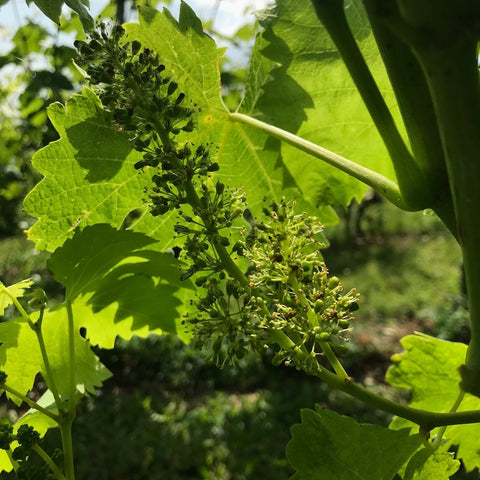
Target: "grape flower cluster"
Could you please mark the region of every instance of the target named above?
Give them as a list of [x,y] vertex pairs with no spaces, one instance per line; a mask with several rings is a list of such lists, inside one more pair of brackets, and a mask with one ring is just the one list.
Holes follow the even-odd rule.
[[137,41],[125,42],[123,27],[115,26],[110,33],[103,26],[86,42],[76,42],[81,55],[78,63],[85,66],[89,81],[107,110],[111,112],[115,128],[128,134],[136,150],[142,153],[142,158],[134,167],[142,170],[153,169],[152,186],[147,190],[151,215],[158,216],[174,210],[178,213],[178,222],[174,228],[181,250],[180,255],[187,265],[180,276],[184,280],[193,277],[199,290],[193,303],[194,309],[184,320],[193,335],[193,344],[202,348],[217,363],[242,358],[249,350],[260,351],[266,346],[277,345],[277,362],[285,361],[305,369],[305,351],[314,364],[327,344],[335,350],[342,347],[350,330],[351,315],[358,307],[358,295],[354,290],[344,293],[338,278],[329,276],[320,252],[322,227],[316,218],[296,211],[295,202],[288,202],[284,199],[263,209],[264,218],[257,220],[247,207],[244,188],[232,189],[216,178],[215,173],[220,167],[212,158],[213,145],[177,141],[181,132],[191,132],[196,128],[195,115],[198,110],[195,106],[188,106],[183,92],[178,93],[178,84],[168,76],[158,54],[140,45]]

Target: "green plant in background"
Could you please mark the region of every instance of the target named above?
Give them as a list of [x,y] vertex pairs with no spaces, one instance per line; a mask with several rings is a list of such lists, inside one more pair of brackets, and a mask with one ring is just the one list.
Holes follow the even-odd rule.
[[[397,415],[390,428],[361,424],[325,409],[302,410],[302,423],[293,427],[287,457],[296,471],[294,478],[344,478],[387,479],[450,478],[462,461],[467,472],[479,467],[478,446],[480,416],[478,331],[478,226],[475,222],[479,91],[476,51],[480,21],[476,2],[391,2],[322,0],[309,4],[283,0],[259,16],[263,30],[256,40],[243,100],[234,113],[225,108],[220,91],[219,51],[191,9],[183,3],[178,22],[168,13],[140,7],[138,24],[100,28],[77,45],[81,55],[77,62],[91,86],[62,105],[52,104],[48,114],[61,138],[35,154],[34,167],[45,177],[25,200],[26,211],[40,220],[28,232],[39,248],[54,251],[48,266],[66,289],[65,304],[47,311],[43,301],[39,314],[30,314],[18,303],[30,281],[2,289],[5,305],[13,302],[22,316],[1,325],[0,365],[6,376],[3,387],[12,398],[24,399],[39,370],[47,382],[46,404],[30,402],[33,411],[4,432],[2,467],[22,477],[29,451],[11,449],[12,442],[23,443],[24,424],[37,427],[39,437],[29,431],[28,447],[39,454],[38,439],[48,428],[59,424],[63,439],[64,471],[41,450],[54,477],[74,479],[71,431],[77,397],[88,394],[109,375],[89,348],[90,344],[112,349],[115,338],[171,332],[200,347],[218,363],[241,358],[250,351],[274,350],[274,363],[288,364],[380,410]],[[355,291],[344,292],[338,278],[329,275],[320,252],[323,244],[322,225],[336,220],[331,206],[345,205],[365,192],[360,180],[398,207],[410,211],[428,208],[434,210],[461,245],[465,266],[472,334],[469,347],[417,334],[401,340],[406,352],[395,357],[386,379],[391,385],[412,390],[412,399],[408,407],[371,392],[348,375],[338,358],[346,346],[358,298]],[[124,221],[135,210],[138,219]],[[25,372],[26,351],[32,357]],[[448,449],[457,445],[456,458]]]

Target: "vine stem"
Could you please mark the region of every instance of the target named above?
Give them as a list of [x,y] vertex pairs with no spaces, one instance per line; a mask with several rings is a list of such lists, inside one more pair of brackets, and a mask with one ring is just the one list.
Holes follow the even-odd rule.
[[75,367],[75,331],[73,313],[72,306],[70,300],[66,300],[66,304],[68,323],[68,338],[69,360],[69,411],[73,417],[75,416],[76,402],[75,403],[76,390]]
[[372,188],[393,204],[404,210],[413,210],[407,204],[404,199],[398,185],[391,180],[378,173],[324,148],[284,130],[244,114],[238,113],[230,113],[229,117],[231,121],[248,125],[261,131],[317,158],[359,180]]
[[65,471],[65,480],[75,480],[74,466],[73,457],[73,453],[72,430],[73,419],[69,414],[60,425],[60,430],[61,434],[63,451],[64,455]]
[[[387,399],[379,395],[373,393],[356,383],[351,378],[343,379],[323,367],[319,366],[313,371],[308,371],[307,373],[317,377],[332,387],[340,390],[359,400],[368,405],[378,409],[406,419],[420,426],[426,430],[430,430],[436,427],[443,426],[462,424],[476,423],[480,422],[480,410],[465,411],[459,412],[435,412],[409,407]],[[294,351],[295,344],[283,331],[277,330],[271,333],[271,339],[283,348]],[[299,361],[305,360],[308,354],[302,351],[297,350],[296,354]]]
[[62,402],[55,383],[44,339],[42,331],[43,315],[44,311],[43,307],[40,311],[40,316],[38,320],[31,326],[36,334],[38,343],[41,351],[42,358],[44,363],[46,376],[46,380],[52,393],[59,412],[62,408]]
[[21,393],[15,389],[5,384],[0,387],[0,388],[6,391],[20,399],[24,402],[31,408],[36,410],[42,413],[58,423],[61,421],[61,417],[51,412],[34,401]]
[[392,160],[404,201],[410,206],[409,210],[418,210],[427,208],[431,206],[434,198],[434,193],[431,187],[431,179],[422,171],[409,151],[396,126],[392,115],[362,54],[350,29],[345,13],[343,0],[311,0],[318,18],[325,28],[336,46],[341,57],[385,145]]
[[45,462],[50,468],[58,480],[65,480],[65,477],[58,467],[53,461],[49,455],[37,444],[35,444],[32,448]]
[[[448,426],[442,426],[437,433],[433,441],[427,445],[429,449],[435,450],[441,445],[443,437]],[[458,396],[451,408],[449,412],[456,412],[463,400],[465,395],[465,391],[460,391]]]
[[64,456],[65,470],[65,476],[66,480],[75,480],[74,465],[74,461],[72,435],[72,427],[76,412],[76,404],[75,400],[76,394],[75,367],[75,335],[74,320],[71,302],[67,299],[66,304],[68,323],[68,338],[69,360],[69,390],[68,411],[66,416],[60,425]]

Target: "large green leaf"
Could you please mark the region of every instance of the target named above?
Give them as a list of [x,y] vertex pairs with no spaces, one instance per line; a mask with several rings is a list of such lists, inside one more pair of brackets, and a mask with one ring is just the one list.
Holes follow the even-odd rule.
[[[250,207],[260,206],[264,197],[278,200],[284,187],[293,187],[289,174],[279,159],[276,153],[264,148],[268,141],[268,136],[257,130],[231,121],[221,96],[220,72],[219,68],[220,58],[223,51],[217,48],[213,39],[202,32],[201,22],[186,4],[182,3],[178,22],[165,10],[161,13],[149,8],[140,8],[139,24],[126,24],[129,37],[140,40],[143,45],[159,53],[166,67],[188,99],[202,110],[198,118],[198,129],[193,135],[185,138],[194,143],[212,143],[213,147],[212,151],[221,167],[218,175],[228,180],[236,187],[245,187]],[[298,196],[298,192],[294,187],[287,195]],[[258,86],[248,86],[256,90]]]
[[[389,383],[394,386],[411,390],[412,396],[410,406],[431,411],[444,412],[449,411],[460,392],[459,385],[461,379],[457,368],[464,364],[467,349],[466,345],[433,338],[423,334],[406,336],[401,342],[406,352],[394,357],[395,364],[388,370],[386,378]],[[480,467],[480,459],[478,453],[480,449],[480,425],[476,424],[451,426],[446,429],[445,437],[450,444],[458,445],[457,458],[461,458],[467,471],[471,471],[476,467]],[[467,393],[458,411],[480,409],[480,399]],[[419,429],[404,419],[396,418],[392,424],[392,428],[403,428],[409,426],[415,430]],[[434,429],[432,436],[436,433]]]
[[[54,104],[49,109],[49,117],[62,138],[41,150],[34,156],[33,166],[46,177],[29,193],[23,206],[27,212],[39,219],[29,231],[29,237],[37,243],[37,248],[53,250],[64,243],[66,239],[72,237],[76,229],[99,223],[108,223],[118,228],[131,210],[145,208],[144,188],[151,183],[149,173],[139,174],[133,166],[141,157],[133,150],[127,136],[113,129],[110,115],[102,107],[97,97],[85,87],[81,95],[74,95],[65,106]],[[161,228],[170,220],[168,215],[158,221],[156,226],[151,223],[138,229],[153,235],[158,240],[163,240],[162,247],[168,248],[172,240],[171,228]]]
[[[49,108],[49,117],[60,135],[60,140],[49,145],[34,156],[33,164],[45,177],[28,196],[25,202],[25,209],[40,220],[29,230],[29,237],[37,242],[37,248],[55,249],[71,236],[75,229],[98,223],[109,223],[116,227],[120,226],[129,212],[138,209],[145,210],[144,189],[151,184],[151,170],[140,173],[133,168],[140,155],[133,150],[127,136],[111,127],[111,117],[102,107],[97,97],[89,89],[84,89],[81,95],[74,95],[63,108],[59,103]],[[198,129],[183,140],[195,143],[212,143],[212,152],[221,165],[220,175],[237,187],[246,187],[249,204],[259,206],[265,198],[278,200],[282,195],[282,187],[289,182],[288,172],[278,162],[277,153],[263,149],[269,137],[249,127],[231,122],[221,97],[220,73],[219,68],[220,52],[212,39],[202,32],[200,22],[186,4],[182,4],[179,23],[175,21],[166,10],[161,13],[149,8],[140,8],[140,24],[127,24],[127,31],[130,37],[139,39],[144,46],[159,52],[169,75],[173,76],[191,103],[195,103],[201,111],[198,117]],[[143,216],[133,229],[145,232],[159,240],[163,249],[172,246],[171,223],[168,215],[156,220]],[[297,189],[288,196],[299,195]]]
[[188,303],[183,300],[192,294],[193,289],[191,281],[180,281],[181,263],[172,255],[151,249],[153,240],[144,234],[123,230],[116,230],[111,226],[103,224],[88,227],[78,232],[50,257],[49,266],[54,273],[55,278],[66,286],[66,298],[72,301],[78,325],[86,328],[87,336],[92,344],[107,348],[112,348],[117,335],[129,340],[133,335],[145,336],[151,333],[176,333],[185,339],[185,333],[180,323]]
[[292,438],[287,447],[287,456],[296,473],[291,480],[391,480],[395,474],[416,450],[420,443],[418,436],[409,436],[408,430],[394,431],[380,426],[358,423],[351,418],[342,416],[328,410],[319,409],[315,411],[306,409],[301,412],[302,423],[292,427]]
[[[35,377],[39,372],[45,376],[46,372],[36,334],[22,318],[0,324],[0,336],[2,343],[0,347],[0,369],[8,374],[7,384],[25,395],[32,388]],[[53,311],[46,312],[43,320],[42,329],[53,377],[60,395],[69,396],[69,379],[65,372],[69,372],[68,325],[66,308],[59,308]],[[77,388],[81,393],[94,391],[110,374],[106,368],[101,364],[91,349],[89,343],[77,333],[75,337],[75,375]],[[11,397],[14,402],[21,403],[16,397]]]
[[[257,107],[268,121],[393,179],[395,175],[386,150],[336,48],[317,18],[311,3],[294,0],[278,0],[275,6],[260,14],[259,19],[264,29],[263,38],[269,43],[262,51],[275,65],[271,72],[271,79],[263,86],[264,94],[258,99]],[[353,196],[360,200],[366,189],[363,184],[318,160],[300,153],[291,146],[282,145],[281,151],[283,161],[306,198],[320,204],[348,205]],[[352,0],[347,7],[347,14],[352,30],[390,108],[397,114],[396,102],[367,21],[359,0]]]

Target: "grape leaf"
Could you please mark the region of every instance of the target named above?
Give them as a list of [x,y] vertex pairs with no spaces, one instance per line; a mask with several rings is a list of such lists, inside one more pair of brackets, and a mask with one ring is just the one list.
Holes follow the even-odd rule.
[[[46,177],[25,198],[24,207],[27,212],[39,219],[28,232],[29,238],[37,242],[37,248],[53,250],[64,243],[66,239],[72,237],[75,229],[98,223],[109,223],[116,227],[120,226],[130,211],[144,207],[144,189],[150,182],[149,173],[140,174],[132,167],[141,157],[132,147],[126,136],[113,128],[110,115],[102,107],[97,97],[89,90],[84,87],[82,95],[74,95],[67,103],[65,107],[57,103],[48,108],[49,117],[62,139],[48,145],[34,155],[33,166]],[[171,241],[171,231],[164,235]],[[160,236],[164,232],[156,231]]]
[[[0,324],[0,337],[2,341],[0,348],[0,369],[8,374],[7,384],[24,395],[32,388],[35,377],[39,372],[45,376],[45,369],[36,335],[24,319],[18,319]],[[42,329],[54,380],[60,395],[68,396],[69,390],[69,380],[65,373],[68,369],[69,361],[67,312],[65,308],[59,308],[52,311],[45,312]],[[91,349],[87,341],[77,333],[75,337],[75,375],[78,391],[83,392],[94,392],[95,387],[100,386],[104,380],[110,376],[110,372],[101,364]],[[21,403],[17,397],[10,397],[14,402]]]
[[[269,43],[261,52],[274,63],[270,79],[263,87],[264,94],[258,100],[257,109],[263,113],[264,117],[277,126],[300,136],[393,179],[395,175],[391,161],[359,94],[327,32],[317,18],[311,2],[299,2],[295,0],[278,0],[274,6],[259,14],[259,21],[264,29],[263,38]],[[318,204],[348,205],[353,197],[360,200],[368,188],[356,180],[315,158],[306,156],[291,146],[283,144],[281,148],[282,159],[305,197]],[[352,31],[388,105],[399,120],[398,108],[360,0],[349,1],[346,10]]]
[[[287,195],[298,196],[298,191],[285,167],[278,158],[278,154],[265,148],[269,139],[267,135],[251,127],[230,121],[229,113],[222,100],[219,64],[221,52],[210,37],[202,32],[200,22],[193,12],[186,4],[182,3],[178,22],[165,10],[161,13],[146,7],[139,8],[139,24],[127,24],[126,29],[130,38],[139,40],[145,46],[159,53],[168,72],[173,75],[181,90],[186,94],[186,98],[195,103],[201,110],[198,120],[198,128],[193,137],[184,137],[192,142],[212,143],[215,149],[211,150],[221,167],[218,176],[231,181],[233,186],[246,188],[248,202],[251,207],[261,205],[264,195],[270,199],[278,199],[282,194],[282,188]],[[253,99],[261,83],[265,66],[260,62],[253,67],[257,70],[251,77],[255,77],[257,84],[247,86]]]
[[[151,185],[151,170],[146,168],[143,174],[135,170],[133,165],[140,159],[140,154],[134,151],[126,135],[115,130],[111,124],[111,116],[102,107],[97,97],[89,89],[84,89],[81,95],[74,95],[64,107],[56,103],[49,110],[49,117],[60,135],[60,140],[49,145],[34,156],[33,164],[45,177],[27,197],[24,204],[26,211],[40,220],[29,230],[29,237],[36,242],[37,248],[53,250],[74,234],[74,229],[97,223],[109,223],[118,228],[130,211],[144,208],[144,188]],[[281,165],[277,168],[277,155],[262,149],[268,136],[260,132],[231,122],[221,97],[219,64],[220,54],[213,40],[201,31],[200,22],[186,5],[182,4],[178,24],[166,10],[162,13],[145,7],[140,9],[140,25],[128,24],[127,30],[130,37],[139,39],[146,47],[159,52],[167,68],[189,100],[201,109],[198,119],[199,128],[188,140],[197,143],[213,143],[212,152],[222,166],[220,175],[233,182],[236,187],[247,186],[249,204],[261,203],[264,196],[278,200],[286,172]],[[133,228],[155,236],[165,249],[172,246],[171,223],[168,216],[154,221],[142,218]]]
[[5,310],[8,306],[13,304],[12,296],[14,299],[20,298],[24,295],[24,291],[30,288],[34,281],[27,279],[10,286],[6,288],[0,281],[0,316],[3,316]]
[[181,262],[172,255],[151,249],[154,240],[141,233],[123,230],[116,230],[109,225],[101,224],[87,227],[83,231],[79,231],[61,247],[54,252],[49,261],[49,267],[53,271],[55,279],[66,286],[66,298],[72,302],[79,325],[86,328],[87,336],[92,344],[112,349],[117,335],[129,340],[133,335],[145,336],[151,333],[177,333],[183,339],[188,338],[180,322],[189,303],[183,300],[193,295],[194,290],[191,281],[180,281]]
[[[467,349],[467,345],[433,338],[423,334],[405,336],[401,341],[406,352],[393,357],[394,364],[387,372],[386,381],[395,387],[411,389],[412,395],[410,406],[431,411],[448,412],[460,392],[459,383],[461,378],[457,368],[464,363]],[[480,448],[480,425],[476,424],[451,426],[447,428],[445,435],[449,445],[458,445],[457,458],[461,458],[467,471],[471,471],[476,467],[480,467],[480,459],[478,455]],[[480,399],[472,395],[466,394],[458,411],[480,409]],[[403,428],[409,426],[415,431],[419,428],[401,418],[395,418],[390,428]],[[430,434],[435,435],[436,429]]]
[[301,413],[302,423],[291,427],[292,438],[287,447],[287,456],[296,473],[291,480],[333,479],[338,480],[391,480],[397,471],[417,449],[420,443],[418,436],[409,436],[408,430],[394,431],[380,426],[358,423],[351,418],[339,415],[332,411],[319,409],[316,411],[305,409]]
[[78,14],[83,26],[86,31],[93,30],[94,22],[86,7],[89,7],[89,0],[27,0],[27,3],[35,3],[40,10],[49,18],[60,26],[60,17],[63,4],[65,3],[74,11]]
[[415,453],[409,461],[402,476],[403,480],[447,480],[460,468],[460,462],[454,459],[454,454],[447,451],[448,446],[444,445],[435,450],[424,448]]

